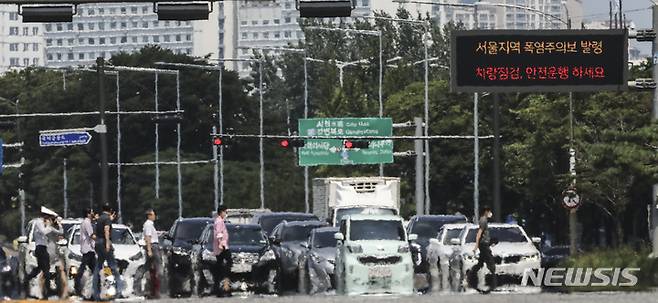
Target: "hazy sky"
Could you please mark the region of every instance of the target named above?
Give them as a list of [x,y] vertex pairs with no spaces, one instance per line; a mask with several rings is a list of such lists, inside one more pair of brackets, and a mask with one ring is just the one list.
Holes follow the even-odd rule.
[[[651,9],[648,8],[652,5],[652,2],[648,0],[622,0],[623,9],[626,13],[626,18],[633,21],[638,29],[647,28],[651,28]],[[584,15],[583,19],[596,20],[609,20],[609,0],[584,0]],[[640,43],[632,42],[632,44],[641,50],[643,54],[650,54],[651,50],[651,42],[646,42]],[[617,2],[620,0],[613,0]]]

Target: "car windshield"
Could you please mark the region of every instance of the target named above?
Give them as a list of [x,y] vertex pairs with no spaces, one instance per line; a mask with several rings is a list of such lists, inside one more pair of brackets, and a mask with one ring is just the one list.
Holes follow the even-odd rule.
[[229,235],[230,245],[263,245],[266,241],[260,229],[254,228],[238,228],[234,227],[228,229]]
[[206,226],[210,222],[206,221],[180,221],[177,225],[174,236],[175,240],[180,240],[189,241],[198,239]]
[[344,216],[351,215],[360,214],[383,215],[396,215],[395,210],[392,209],[382,208],[355,207],[357,208],[350,208],[338,209],[336,212],[336,221],[339,222]]
[[313,244],[312,242],[313,247],[317,248],[332,247],[336,247],[337,243],[337,241],[334,237],[335,232],[333,231],[330,231],[326,232],[319,232],[314,234]]
[[[492,241],[503,242],[513,242],[511,243],[527,242],[527,240],[520,228],[516,227],[496,227],[494,228],[489,228],[490,237]],[[465,243],[475,243],[476,238],[478,229],[474,228],[469,230],[466,239]]]
[[296,225],[294,226],[287,226],[282,230],[282,234],[281,238],[282,242],[291,242],[295,241],[299,242],[307,240],[312,230],[318,227],[317,225]]
[[401,222],[394,220],[353,220],[350,224],[350,240],[354,241],[363,240],[392,240],[405,241],[405,232]]
[[[133,236],[127,228],[113,228],[111,236],[113,244],[120,245],[135,245],[136,242]],[[80,229],[76,229],[72,241],[71,245],[80,245]]]
[[289,216],[272,216],[262,217],[260,220],[260,225],[263,230],[268,234],[272,232],[277,225],[284,221],[292,222],[295,221],[317,221],[317,217],[309,216],[287,215]]
[[455,223],[460,223],[466,221],[462,218],[458,217],[438,217],[434,218],[423,218],[419,219],[414,223],[412,229],[410,233],[417,234],[419,238],[436,238],[440,229],[446,224]]
[[444,230],[444,233],[446,233],[443,243],[445,245],[453,245],[449,242],[454,238],[459,238],[460,232],[461,234],[461,229],[455,228],[453,229]]

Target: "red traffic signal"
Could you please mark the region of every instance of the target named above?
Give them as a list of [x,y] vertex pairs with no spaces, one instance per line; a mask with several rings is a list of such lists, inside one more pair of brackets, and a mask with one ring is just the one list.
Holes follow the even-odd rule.
[[279,145],[284,148],[295,147],[299,148],[305,146],[305,142],[304,140],[294,139],[284,139],[279,142]]
[[344,147],[347,149],[354,149],[358,148],[361,149],[365,149],[369,148],[370,141],[357,140],[353,141],[354,140],[345,140],[344,143]]
[[219,136],[213,136],[212,139],[212,144],[216,146],[225,146],[230,144],[230,140],[228,138]]

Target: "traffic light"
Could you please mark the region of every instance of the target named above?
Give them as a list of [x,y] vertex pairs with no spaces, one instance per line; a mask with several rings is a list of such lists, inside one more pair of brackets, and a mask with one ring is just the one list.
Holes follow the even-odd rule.
[[353,4],[351,0],[298,0],[298,7],[301,17],[312,17],[316,18],[335,17],[350,17],[353,9]]
[[370,142],[369,141],[361,140],[345,140],[343,146],[347,149],[357,149],[355,148],[362,149],[368,149],[369,147]]
[[212,139],[212,144],[216,146],[226,146],[231,144],[231,140],[227,137],[217,136],[213,136]]
[[305,146],[305,142],[304,140],[296,139],[284,139],[279,142],[279,145],[284,148],[291,148],[289,147],[298,148],[303,147]]

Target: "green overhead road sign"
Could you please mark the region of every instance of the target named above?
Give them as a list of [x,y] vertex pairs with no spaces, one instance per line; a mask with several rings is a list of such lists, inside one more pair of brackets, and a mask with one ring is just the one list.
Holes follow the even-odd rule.
[[[393,163],[393,140],[370,140],[369,149],[348,149],[344,147],[344,139],[307,139],[305,146],[299,149],[299,166],[333,165],[347,165]],[[349,137],[354,136],[356,141],[361,136],[392,136],[392,118],[316,118],[312,119],[299,119],[299,136],[326,136]]]

